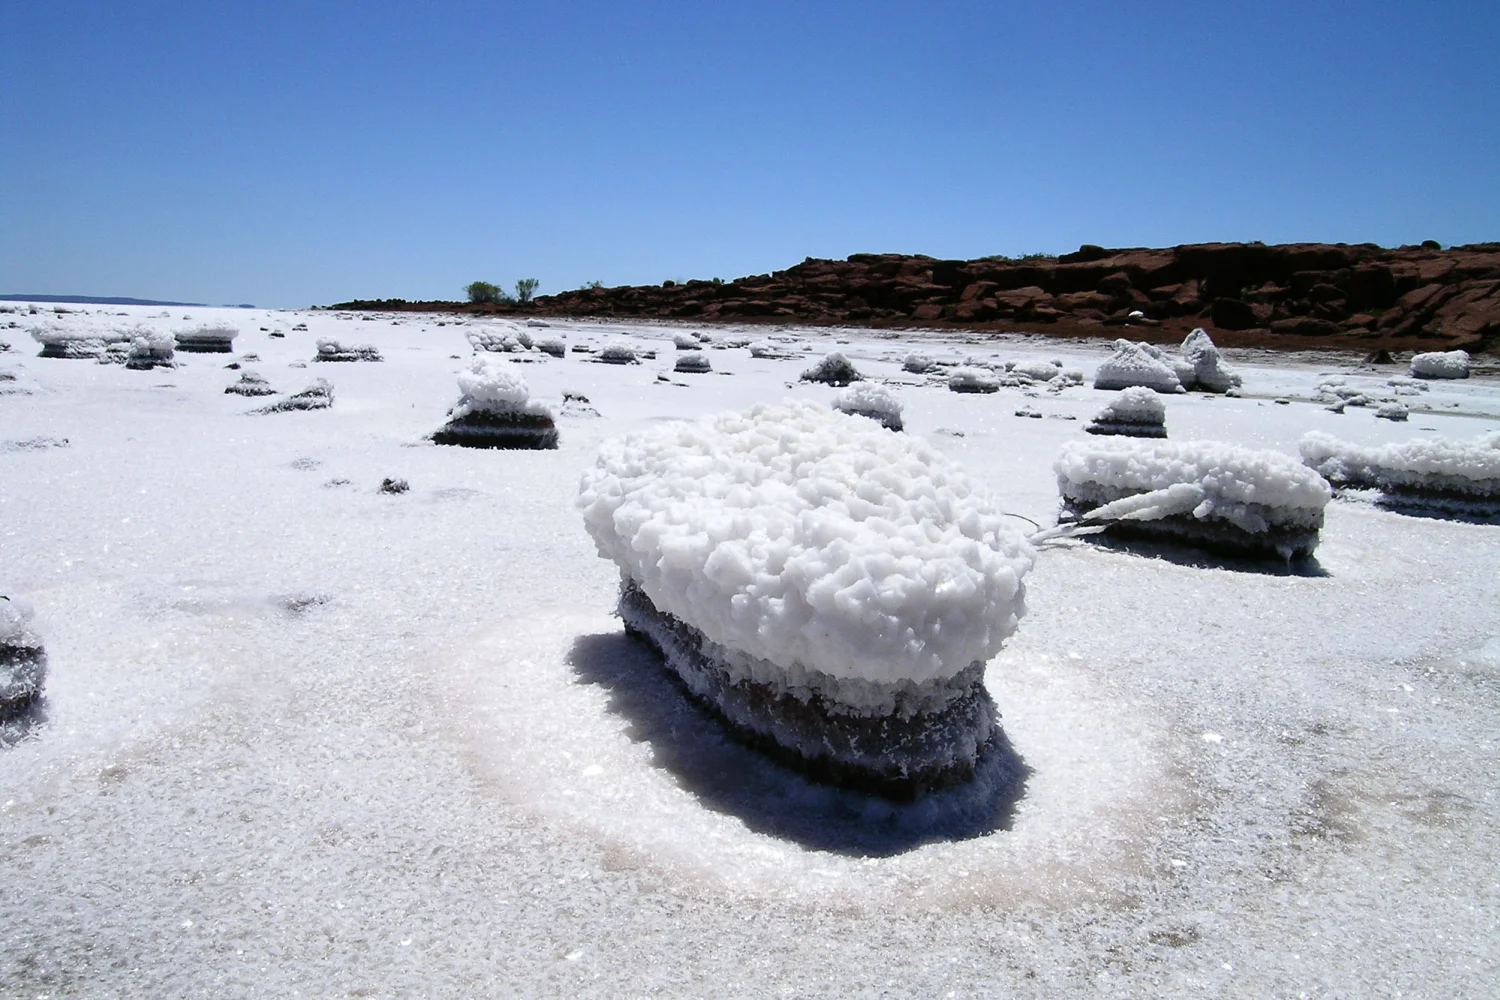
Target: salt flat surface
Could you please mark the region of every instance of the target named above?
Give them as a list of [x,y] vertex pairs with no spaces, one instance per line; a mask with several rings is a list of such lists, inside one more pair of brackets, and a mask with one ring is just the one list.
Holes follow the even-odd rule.
[[[1009,512],[1049,526],[1058,512],[1052,458],[1113,394],[1086,387],[1110,346],[1017,338],[972,343],[923,334],[712,328],[712,374],[673,374],[675,326],[560,322],[533,334],[657,352],[634,366],[509,353],[537,401],[558,414],[559,450],[510,452],[432,446],[481,321],[234,310],[105,307],[33,314],[0,313],[0,448],[0,591],[30,601],[50,658],[43,712],[0,747],[0,996],[940,995],[1091,996],[1490,996],[1500,978],[1500,805],[1496,798],[1500,693],[1500,526],[1415,518],[1334,500],[1312,568],[1293,575],[1068,539],[1044,543],[1028,580],[1028,613],[987,674],[1007,735],[1030,774],[1009,806],[960,791],[904,807],[811,786],[736,745],[673,688],[612,616],[618,571],[597,556],[572,501],[606,436],[786,397],[830,403],[839,390],[795,380],[834,348],[899,395],[908,432],[927,437]],[[1362,408],[1328,412],[1317,388],[1331,378],[1392,398],[1400,369],[1226,352],[1244,396],[1164,396],[1171,440],[1214,439],[1291,454],[1309,429],[1368,446],[1436,436],[1467,440],[1500,425],[1500,385],[1481,377],[1399,395],[1413,415],[1398,426]],[[172,371],[40,358],[26,328],[43,322],[85,329],[237,325],[234,355],[182,354]],[[914,348],[950,363],[1058,360],[1085,373],[1085,387],[952,394],[943,373],[903,373],[901,359]],[[294,393],[321,376],[335,385],[330,410],[248,415],[265,400],[223,394],[245,352],[275,390]],[[313,363],[318,337],[378,347],[385,362]],[[719,345],[779,336],[786,360]],[[390,476],[411,483],[404,495],[377,492]]]

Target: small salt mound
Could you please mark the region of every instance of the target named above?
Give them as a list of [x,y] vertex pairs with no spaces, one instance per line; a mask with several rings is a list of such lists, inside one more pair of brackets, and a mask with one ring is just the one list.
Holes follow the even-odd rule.
[[186,352],[213,353],[228,353],[232,351],[232,343],[238,333],[237,328],[227,325],[204,325],[174,334],[176,349]]
[[1085,430],[1094,435],[1118,435],[1153,438],[1164,438],[1168,435],[1164,423],[1166,409],[1160,395],[1153,390],[1138,385],[1126,389],[1097,413]]
[[1062,374],[1062,368],[1059,363],[1048,361],[1023,361],[1007,365],[1008,370],[1014,375],[1033,381],[1042,382],[1048,382]]
[[815,382],[836,386],[846,386],[863,378],[853,364],[840,352],[835,351],[828,354],[817,364],[802,373],[799,380]]
[[834,408],[844,413],[868,418],[874,420],[890,430],[899,431],[903,429],[902,411],[904,405],[889,388],[873,382],[861,382],[840,392],[835,398],[833,404]]
[[382,361],[383,359],[378,349],[372,345],[345,345],[333,338],[321,338],[317,340],[317,352],[314,361],[328,362]]
[[132,334],[123,331],[105,332],[84,330],[53,325],[32,328],[29,332],[32,338],[43,346],[39,356],[48,358],[91,359],[101,357],[109,343],[128,343]]
[[708,357],[700,351],[693,351],[677,358],[674,365],[674,371],[681,373],[707,373],[711,371],[711,363]]
[[690,334],[682,333],[674,334],[673,340],[674,346],[677,350],[701,350],[702,345],[698,338]]
[[31,612],[9,597],[0,594],[0,719],[8,719],[20,713],[33,703],[41,691],[45,672],[46,658],[41,639],[30,626]]
[[1192,368],[1192,385],[1184,387],[1196,388],[1207,392],[1222,393],[1242,385],[1242,376],[1223,363],[1221,354],[1204,329],[1196,327],[1181,344],[1181,355]]
[[983,685],[983,668],[1024,614],[1023,576],[1034,562],[1033,549],[1002,515],[973,493],[962,471],[925,443],[807,403],[790,402],[658,428],[604,444],[597,465],[583,476],[578,503],[601,555],[614,561],[623,574],[619,610],[628,630],[653,642],[693,696],[708,704],[736,731],[819,779],[905,796],[971,776],[997,735],[994,706]]
[[961,393],[994,393],[1000,388],[1000,381],[990,370],[968,367],[963,367],[951,371],[948,380],[948,387],[951,391]]
[[258,414],[322,409],[331,407],[333,400],[333,387],[327,380],[317,379],[314,383],[302,391],[285,397],[270,405],[250,412]]
[[275,390],[271,388],[264,376],[251,371],[243,371],[238,381],[225,388],[225,393],[251,397],[275,395]]
[[[508,353],[519,351],[525,345],[521,338],[524,331],[517,325],[508,321],[494,321],[469,330],[465,335],[476,352]],[[529,334],[525,338],[531,340]]]
[[1183,392],[1181,381],[1173,367],[1159,357],[1160,353],[1149,346],[1121,339],[1114,342],[1115,354],[1100,365],[1096,372],[1093,385],[1097,389],[1122,389],[1134,386],[1141,386],[1165,393]]
[[1470,356],[1465,350],[1456,350],[1447,352],[1432,352],[1416,354],[1411,360],[1410,375],[1417,378],[1438,379],[1461,379],[1469,377]]
[[1299,441],[1299,451],[1304,462],[1338,486],[1375,489],[1441,501],[1445,496],[1500,505],[1500,431],[1493,431],[1465,443],[1436,438],[1420,439],[1368,447],[1346,442],[1324,432],[1309,432]]
[[905,371],[920,374],[924,374],[936,368],[936,362],[928,355],[916,352],[906,354],[901,365]]
[[174,353],[175,339],[173,335],[158,331],[140,330],[132,340],[128,357],[125,363],[127,368],[135,370],[148,370],[160,367],[174,367]]
[[566,344],[561,338],[551,337],[540,340],[537,344],[537,348],[542,352],[554,357],[564,357],[566,353]]
[[612,364],[637,364],[636,351],[632,346],[622,342],[614,342],[604,346],[597,354],[597,361]]
[[1318,474],[1277,451],[1246,449],[1220,442],[1155,443],[1070,441],[1064,444],[1053,467],[1067,515],[1079,520],[1107,523],[1111,533],[1186,542],[1212,549],[1259,555],[1274,553],[1289,559],[1309,556],[1317,545],[1324,509],[1331,493],[1328,483]]
[[1379,406],[1375,412],[1375,417],[1403,423],[1408,420],[1410,411],[1404,404],[1397,402],[1388,402]]
[[492,359],[480,357],[457,375],[461,398],[450,412],[448,423],[432,436],[436,444],[484,448],[551,449],[558,447],[558,435],[551,412],[544,406],[530,401],[529,387],[521,377],[502,367]]

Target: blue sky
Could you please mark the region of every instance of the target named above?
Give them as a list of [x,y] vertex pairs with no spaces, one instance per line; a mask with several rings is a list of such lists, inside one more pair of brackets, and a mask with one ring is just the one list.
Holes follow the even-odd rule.
[[813,257],[890,250],[949,257],[1223,240],[1459,243],[1500,239],[1500,3],[1188,3],[464,3],[128,4],[0,1],[0,292],[107,294],[294,307],[358,297],[455,298],[468,281],[538,277],[544,294],[602,279],[607,285],[767,272]]

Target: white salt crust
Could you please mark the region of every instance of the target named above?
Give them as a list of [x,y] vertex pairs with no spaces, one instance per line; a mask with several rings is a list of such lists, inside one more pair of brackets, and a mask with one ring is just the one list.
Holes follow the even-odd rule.
[[1115,353],[1101,364],[1096,371],[1093,384],[1095,389],[1121,389],[1133,386],[1142,386],[1164,393],[1183,392],[1182,382],[1173,366],[1159,356],[1161,352],[1151,349],[1148,345],[1135,343],[1122,339],[1114,342]]
[[948,381],[949,389],[956,392],[996,392],[1000,386],[1000,380],[987,370],[978,368],[965,367],[956,369],[950,373]]
[[462,397],[452,413],[453,418],[460,418],[474,412],[485,412],[499,414],[522,413],[547,413],[546,407],[529,402],[530,392],[526,381],[491,358],[480,356],[457,374],[457,381]]
[[905,406],[893,391],[879,383],[864,381],[855,384],[839,392],[835,397],[833,405],[837,409],[845,413],[882,414],[900,417]]
[[1453,491],[1487,497],[1500,497],[1500,431],[1492,431],[1466,443],[1442,439],[1416,439],[1400,443],[1364,446],[1344,441],[1324,432],[1311,432],[1300,438],[1299,449],[1303,462],[1335,483],[1416,490]]
[[1109,510],[1092,512],[1098,518],[1130,516],[1144,521],[1190,513],[1198,521],[1221,520],[1256,535],[1279,523],[1303,523],[1319,518],[1332,493],[1322,476],[1280,452],[1250,449],[1213,441],[1139,443],[1134,441],[1066,441],[1053,465],[1060,491],[1067,500],[1111,506]]
[[1110,423],[1123,422],[1159,425],[1164,423],[1166,408],[1158,393],[1145,387],[1136,386],[1127,388],[1102,408],[1094,418],[1095,422]]
[[1416,378],[1439,379],[1461,379],[1469,377],[1470,356],[1465,350],[1456,350],[1447,352],[1434,352],[1420,353],[1413,356],[1410,367],[1410,375]]
[[1192,385],[1184,383],[1185,387],[1220,393],[1242,386],[1242,377],[1230,367],[1224,364],[1220,352],[1204,329],[1196,327],[1184,340],[1180,349],[1181,355],[1192,368]]
[[662,427],[604,443],[596,466],[584,474],[577,503],[598,549],[643,590],[657,608],[696,628],[715,643],[793,671],[804,668],[837,678],[894,684],[944,679],[993,656],[1024,614],[1023,575],[1033,566],[1034,550],[1002,514],[972,490],[963,472],[924,442],[808,403],[791,401]]

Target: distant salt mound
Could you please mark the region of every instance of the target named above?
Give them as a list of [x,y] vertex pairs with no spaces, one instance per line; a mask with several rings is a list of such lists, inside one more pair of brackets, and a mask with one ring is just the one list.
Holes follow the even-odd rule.
[[972,490],[962,471],[925,443],[805,402],[790,402],[665,426],[604,444],[596,466],[583,476],[578,503],[601,555],[616,562],[622,573],[620,612],[629,630],[652,641],[688,688],[745,736],[823,779],[899,795],[970,776],[996,733],[994,706],[982,685],[983,669],[1024,614],[1023,577],[1035,559],[1031,547],[1006,519]]
[[1394,422],[1404,422],[1408,420],[1410,413],[1408,407],[1401,403],[1392,401],[1384,403],[1377,407],[1375,411],[1375,417],[1390,420]]
[[674,346],[677,350],[688,351],[688,350],[695,351],[701,350],[702,344],[696,336],[686,333],[679,333],[674,335],[673,340]]
[[990,370],[973,367],[961,367],[949,372],[948,387],[951,391],[959,393],[993,393],[999,390],[1001,382]]
[[1140,386],[1164,393],[1174,393],[1183,391],[1181,380],[1173,366],[1160,357],[1160,352],[1147,345],[1121,339],[1114,342],[1115,353],[1097,368],[1094,380],[1094,388],[1108,390]]
[[271,387],[265,377],[252,371],[243,371],[238,381],[225,388],[224,393],[250,397],[255,397],[275,395],[276,391]]
[[274,403],[251,412],[258,414],[314,410],[332,407],[333,400],[333,386],[326,379],[317,379],[313,384],[301,391],[282,398]]
[[320,362],[381,362],[383,358],[379,350],[374,345],[345,345],[333,338],[319,338],[316,343],[317,352],[313,360]]
[[1165,404],[1154,390],[1139,385],[1124,390],[1096,414],[1092,421],[1085,429],[1088,433],[1098,435],[1118,435],[1148,438],[1167,438],[1165,423]]
[[710,359],[700,350],[695,350],[684,354],[676,359],[673,370],[680,373],[709,373],[712,369]]
[[769,341],[759,341],[750,345],[749,349],[751,357],[763,359],[782,360],[795,356],[779,344]]
[[602,347],[596,355],[596,360],[603,363],[620,365],[631,364],[639,364],[635,348],[623,342],[613,342]]
[[925,374],[937,368],[937,363],[928,355],[918,352],[911,352],[904,357],[902,363],[903,370],[916,374]]
[[1182,381],[1185,388],[1217,393],[1223,393],[1242,385],[1242,377],[1223,362],[1221,354],[1205,330],[1196,327],[1185,339],[1181,347],[1181,355],[1192,368],[1191,381]]
[[834,399],[833,407],[841,412],[871,419],[892,431],[901,431],[903,427],[902,413],[904,405],[891,390],[875,382],[860,382],[840,392]]
[[840,352],[835,351],[830,353],[815,365],[802,373],[800,380],[820,383],[835,386],[845,386],[863,379],[862,375],[848,359]]
[[1470,356],[1465,350],[1456,350],[1447,352],[1436,352],[1420,353],[1413,356],[1410,367],[1410,375],[1415,378],[1432,379],[1463,379],[1469,377]]
[[1215,551],[1258,556],[1275,555],[1288,559],[1309,557],[1316,547],[1331,488],[1320,475],[1280,452],[1248,449],[1213,441],[1142,443],[1118,441],[1066,441],[1053,467],[1068,519],[1108,525],[1107,533],[1190,544]]
[[531,335],[515,324],[508,321],[495,321],[482,326],[473,328],[466,332],[466,337],[476,352],[505,353],[517,352],[530,345]]
[[0,594],[0,720],[9,720],[26,711],[38,698],[42,689],[46,667],[46,655],[41,639],[31,626],[31,611],[7,596]]
[[140,330],[131,342],[128,356],[125,362],[126,368],[134,370],[144,370],[175,367],[174,353],[175,339],[172,334],[158,331]]
[[561,338],[553,337],[549,337],[538,341],[536,345],[538,350],[550,356],[561,358],[565,356],[566,352],[566,344]]
[[1492,431],[1471,441],[1460,442],[1437,438],[1416,439],[1401,443],[1366,446],[1346,442],[1324,432],[1309,432],[1299,441],[1299,451],[1303,462],[1341,489],[1378,490],[1377,503],[1403,510],[1489,517],[1500,515],[1500,431]]
[[552,412],[543,405],[530,401],[529,387],[522,378],[509,372],[490,359],[478,358],[457,376],[461,396],[444,427],[432,436],[436,444],[481,448],[524,449],[556,449],[559,438]]
[[1023,361],[1013,363],[1007,366],[1008,370],[1014,375],[1026,380],[1038,382],[1049,382],[1063,373],[1062,364],[1052,361]]
[[232,353],[232,344],[238,333],[236,327],[225,325],[202,325],[192,329],[178,332],[174,336],[176,350],[193,353]]
[[130,333],[123,331],[103,332],[72,328],[56,325],[33,327],[29,332],[33,339],[43,346],[39,357],[70,359],[97,359],[103,355],[107,346],[112,343],[127,343],[133,338]]

